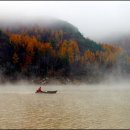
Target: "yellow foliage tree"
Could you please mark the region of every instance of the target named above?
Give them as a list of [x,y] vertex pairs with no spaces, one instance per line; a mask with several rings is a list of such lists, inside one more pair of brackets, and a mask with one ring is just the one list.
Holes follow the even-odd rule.
[[79,61],[80,59],[80,53],[79,48],[77,42],[73,40],[68,40],[70,41],[65,40],[65,42],[64,40],[61,46],[59,51],[59,55],[62,57],[66,57],[70,60],[69,61],[71,64],[75,62],[75,61]]
[[88,50],[84,52],[84,57],[85,63],[90,64],[95,62],[95,54],[89,50]]

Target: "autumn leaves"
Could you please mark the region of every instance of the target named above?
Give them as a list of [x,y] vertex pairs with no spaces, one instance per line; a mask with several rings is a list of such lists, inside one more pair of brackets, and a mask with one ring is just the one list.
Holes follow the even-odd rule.
[[36,49],[37,50],[43,55],[49,54],[50,55],[53,57],[67,58],[70,64],[72,64],[75,62],[80,62],[80,64],[92,64],[96,63],[101,64],[114,64],[116,61],[116,59],[120,53],[122,53],[123,50],[119,47],[115,47],[111,45],[106,44],[102,44],[103,51],[99,51],[93,52],[89,50],[87,50],[81,55],[79,47],[78,43],[74,40],[64,40],[63,43],[58,44],[58,50],[51,46],[53,45],[50,43],[44,43],[39,41],[35,36],[31,36],[19,34],[11,34],[10,37],[11,42],[15,45],[15,48],[13,58],[12,56],[13,62],[14,64],[18,63],[19,58],[17,54],[18,51],[20,46],[22,46],[25,50],[26,55],[25,58],[25,63],[30,65],[35,54]]

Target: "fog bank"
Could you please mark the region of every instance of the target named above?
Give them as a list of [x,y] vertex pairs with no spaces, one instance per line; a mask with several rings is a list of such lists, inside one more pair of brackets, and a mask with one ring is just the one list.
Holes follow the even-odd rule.
[[85,36],[97,41],[102,41],[102,38],[106,37],[110,35],[116,35],[124,33],[129,33],[130,31],[130,25],[129,27],[130,19],[130,2],[128,1],[36,1],[17,1],[1,1],[0,4],[0,20],[4,20],[4,22],[8,21],[9,22],[18,21],[16,20],[22,21],[26,21],[26,22],[30,20],[37,19],[38,20],[44,17],[53,17],[57,18],[62,19],[69,22],[75,26],[78,27],[80,32]]

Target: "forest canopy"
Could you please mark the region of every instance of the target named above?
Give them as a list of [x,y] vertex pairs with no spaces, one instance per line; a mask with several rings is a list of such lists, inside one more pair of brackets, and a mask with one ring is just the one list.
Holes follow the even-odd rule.
[[79,32],[77,28],[70,24],[59,20],[57,24],[56,22],[53,26],[40,26],[36,25],[32,26],[26,25],[19,26],[17,25],[10,28],[1,28],[0,35],[0,68],[1,80],[4,80],[4,76],[5,77],[11,80],[17,80],[18,77],[23,78],[31,78],[38,77],[42,78],[47,76],[54,77],[52,76],[71,77],[87,77],[87,80],[91,78],[95,80],[98,77],[103,77],[103,74],[110,73],[114,70],[119,70],[123,73],[130,73],[130,58],[124,49],[119,46],[114,45],[110,45],[106,43],[97,43],[90,39],[86,38]]

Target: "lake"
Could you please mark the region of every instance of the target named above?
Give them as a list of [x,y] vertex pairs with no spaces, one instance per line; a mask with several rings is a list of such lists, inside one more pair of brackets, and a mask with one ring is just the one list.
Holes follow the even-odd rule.
[[9,128],[34,129],[32,128],[39,129],[44,129],[48,128],[52,129],[53,128],[58,129],[66,128],[64,129],[75,128],[107,128],[105,129],[125,128],[130,129],[130,89],[129,85],[112,85],[108,84],[92,85],[62,85],[53,86],[53,85],[42,87],[47,90],[53,90],[57,89],[59,93],[55,94],[36,94],[34,93],[37,87],[36,85],[20,84],[11,85],[7,84],[8,85],[1,85],[0,88],[1,89],[0,94],[0,129]]

